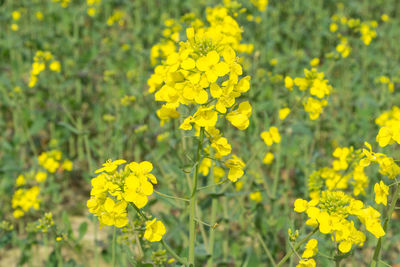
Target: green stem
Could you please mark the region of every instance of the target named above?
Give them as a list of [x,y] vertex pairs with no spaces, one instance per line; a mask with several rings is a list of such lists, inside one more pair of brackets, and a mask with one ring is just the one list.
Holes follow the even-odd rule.
[[[167,244],[166,244],[164,240],[161,240],[160,242],[170,255],[174,258],[179,262],[184,265],[188,264],[187,263],[187,261],[176,254],[174,250]],[[130,203],[132,207],[134,207],[138,214],[145,220],[149,220],[145,214],[137,207],[132,203]]]
[[167,244],[166,244],[164,240],[161,240],[160,242],[170,255],[174,258],[179,262],[184,265],[188,264],[187,263],[187,261],[176,254],[174,250]]
[[[389,222],[394,210],[398,199],[400,195],[400,184],[397,184],[395,191],[393,195],[392,200],[389,207],[386,218],[384,224],[383,229],[385,232],[386,234]],[[378,241],[374,252],[373,259],[370,266],[373,267],[377,266],[378,262],[380,261],[379,256],[382,245],[383,236],[382,238],[381,236]]]
[[112,266],[116,266],[116,256],[115,258],[116,250],[116,228],[114,225],[113,229],[113,233],[112,248]]
[[273,184],[272,191],[271,197],[275,200],[277,191],[278,183],[280,180],[280,172],[281,154],[281,143],[278,143],[277,146],[277,150],[276,155],[277,155],[276,159],[276,163]]
[[259,234],[261,233],[256,233],[256,235],[263,248],[267,255],[273,266],[277,266],[274,260],[270,251],[267,246],[263,240],[261,235]]
[[189,266],[195,266],[195,215],[197,195],[198,172],[199,170],[201,153],[202,149],[202,144],[204,136],[204,127],[201,127],[200,131],[200,135],[198,139],[198,144],[196,156],[196,162],[195,171],[193,177],[192,193],[190,199],[189,212],[189,262],[188,260]]
[[98,222],[97,217],[93,217],[94,231],[94,255],[95,265],[98,266],[99,266],[99,253],[97,245],[98,233],[98,229],[97,231],[98,226]]
[[318,227],[317,226],[314,230],[305,237],[298,243],[294,246],[292,250],[285,255],[282,259],[276,266],[278,267],[283,266],[283,265],[291,256],[294,252],[295,251],[297,251],[301,246],[302,245],[316,232],[318,231]]
[[[212,226],[210,229],[209,238],[209,252],[211,256],[210,257],[207,266],[211,267],[213,266],[213,262],[215,235],[215,230]],[[212,200],[211,212],[211,216],[210,223],[215,225],[216,221],[216,216],[218,205],[218,201],[215,197]],[[212,162],[210,169],[210,175],[209,180],[210,178],[210,183],[214,183],[214,169],[213,164]],[[213,189],[214,193],[216,192],[215,188]]]

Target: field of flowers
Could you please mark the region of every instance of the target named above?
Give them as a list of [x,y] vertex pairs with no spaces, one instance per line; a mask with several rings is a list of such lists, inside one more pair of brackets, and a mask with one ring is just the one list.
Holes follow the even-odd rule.
[[312,267],[317,266],[400,266],[400,93],[400,0],[335,1],[255,0],[85,0],[1,0],[0,8],[0,266],[274,266]]

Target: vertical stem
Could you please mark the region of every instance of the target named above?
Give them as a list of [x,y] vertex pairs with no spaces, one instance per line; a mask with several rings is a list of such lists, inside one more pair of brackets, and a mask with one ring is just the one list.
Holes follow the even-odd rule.
[[[389,222],[394,210],[398,199],[400,195],[400,184],[397,184],[396,187],[395,191],[393,195],[392,200],[388,209],[388,210],[384,224],[383,229],[385,232],[386,234]],[[379,263],[380,258],[379,256],[382,245],[382,241],[383,237],[380,237],[378,241],[374,252],[373,259],[370,266],[373,267],[377,266],[378,261]]]
[[[209,252],[211,256],[210,257],[208,261],[208,266],[211,267],[213,266],[213,258],[214,252],[213,254],[214,248],[215,234],[215,230],[214,228],[210,228],[209,241]],[[211,214],[210,224],[215,224],[216,219],[216,215],[218,206],[218,202],[216,198],[215,197],[212,199]],[[213,161],[211,164],[210,171],[210,175],[209,179],[211,184],[215,183],[214,182],[214,172]],[[215,187],[213,190],[214,194],[216,192]]]
[[99,253],[97,245],[98,229],[98,222],[96,217],[93,217],[94,231],[94,252],[95,266],[99,266]]
[[116,228],[114,225],[113,229],[113,233],[112,248],[112,266],[116,267],[116,256],[115,258],[116,250]]
[[272,190],[272,194],[271,194],[273,199],[277,198],[276,197],[277,190],[279,179],[280,181],[280,170],[281,152],[281,143],[278,143],[277,146],[277,153],[276,166],[274,176],[273,186]]
[[202,148],[202,144],[204,136],[204,127],[201,127],[198,142],[198,148],[197,146],[195,173],[194,171],[193,179],[192,192],[190,200],[189,211],[190,212],[189,217],[189,266],[194,266],[195,264],[195,250],[194,252],[195,244],[195,214],[197,194],[198,171],[199,171],[200,160]]

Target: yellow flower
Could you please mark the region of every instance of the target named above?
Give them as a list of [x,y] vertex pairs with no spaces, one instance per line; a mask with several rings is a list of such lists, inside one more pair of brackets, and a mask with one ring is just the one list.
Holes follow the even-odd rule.
[[308,202],[306,200],[300,199],[296,199],[294,203],[294,211],[299,212],[297,213],[301,213],[307,210],[308,206]]
[[225,170],[222,168],[217,166],[215,167],[214,168],[214,180],[217,184],[219,182],[221,178],[225,176]]
[[220,158],[231,153],[231,145],[229,144],[227,139],[223,137],[221,137],[217,139],[212,141],[211,146],[215,149],[217,153],[216,157],[219,158]]
[[311,258],[315,256],[318,251],[318,246],[317,248],[318,241],[315,239],[310,239],[307,243],[305,247],[306,248],[302,255],[302,258]]
[[295,266],[297,267],[315,267],[316,265],[316,264],[315,260],[311,258],[312,259],[303,259],[298,262],[300,263]]
[[288,76],[286,76],[284,82],[285,82],[285,86],[288,90],[292,91],[292,90],[294,83],[292,78]]
[[26,181],[24,176],[23,175],[19,175],[16,180],[16,185],[17,187],[25,185]]
[[394,142],[393,138],[392,140],[393,133],[391,128],[389,127],[383,127],[381,128],[380,128],[379,132],[376,138],[376,140],[379,144],[379,146],[384,147],[388,145],[389,144],[393,144]]
[[357,215],[361,222],[365,225],[367,230],[371,233],[377,238],[379,238],[385,235],[385,233],[381,225],[379,217],[380,217],[380,213],[371,207],[367,207],[369,208],[362,209]]
[[51,68],[49,69],[55,72],[60,72],[61,70],[61,65],[59,61],[54,61],[50,64],[49,68]]
[[281,141],[281,137],[279,133],[278,128],[274,126],[270,127],[268,132],[262,132],[260,135],[260,136],[264,141],[267,146],[271,146],[274,143],[280,143]]
[[38,172],[37,172],[35,176],[35,180],[39,183],[41,183],[45,181],[47,177],[47,173],[46,172],[42,172],[40,171]]
[[220,62],[220,55],[215,51],[209,51],[206,56],[203,56],[198,59],[197,58],[196,65],[197,69],[203,72],[205,72],[207,79],[209,83],[215,83],[219,76],[220,77],[226,75],[229,71],[228,65],[224,62]]
[[329,27],[330,31],[332,32],[336,32],[338,29],[338,25],[335,23],[331,23]]
[[157,221],[155,217],[152,221],[147,221],[146,224],[146,230],[144,234],[144,238],[151,242],[156,242],[161,240],[163,236],[166,232],[165,226],[164,225],[161,221]]
[[232,181],[232,182],[236,182],[238,179],[242,177],[244,173],[243,168],[245,167],[245,163],[238,157],[236,155],[232,155],[232,159],[230,159],[225,162],[225,165],[228,169],[229,167],[228,179]]
[[310,61],[310,65],[313,67],[314,67],[318,66],[320,62],[319,58],[314,58]]
[[151,163],[147,161],[144,161],[139,163],[133,162],[132,162],[128,164],[128,168],[131,170],[133,174],[139,178],[139,179],[147,181],[148,178],[153,184],[157,184],[157,181],[154,175],[150,173],[152,171],[153,167],[152,163]]
[[258,203],[260,203],[262,200],[262,196],[260,192],[252,192],[254,193],[250,193],[249,196],[250,199]]
[[380,181],[380,183],[376,183],[374,187],[375,197],[375,202],[378,204],[382,203],[382,204],[386,206],[387,204],[387,197],[389,193],[389,187],[382,182],[384,181]]
[[238,191],[239,191],[243,188],[244,184],[242,181],[239,181],[235,182],[235,190]]
[[105,171],[108,173],[112,173],[116,170],[119,165],[126,163],[126,161],[124,160],[119,160],[113,161],[110,159],[103,164],[102,163],[103,167],[95,171],[95,173],[99,173]]
[[135,206],[139,208],[139,209],[144,207],[147,203],[148,202],[148,198],[147,196],[151,195],[153,192],[153,185],[146,179],[141,179],[133,174],[130,174],[125,180],[125,184],[123,197],[127,202],[131,202],[135,204]]
[[290,113],[291,112],[290,108],[286,107],[279,110],[279,116],[280,120],[284,120]]
[[383,22],[387,22],[390,18],[389,17],[387,14],[382,14],[381,19]]
[[275,58],[274,58],[269,61],[269,62],[271,66],[274,66],[278,64],[278,60]]
[[44,17],[42,12],[39,11],[35,13],[36,18],[40,21],[42,21]]
[[62,163],[61,168],[65,170],[70,171],[73,169],[73,165],[72,161],[68,160],[66,160]]
[[249,116],[250,118],[252,112],[252,108],[249,102],[245,100],[245,102],[240,103],[238,109],[227,114],[226,119],[231,122],[233,126],[234,126],[240,130],[246,130],[249,125]]
[[201,162],[199,166],[199,173],[200,173],[204,176],[208,176],[210,167],[211,167],[212,161],[210,158],[204,158]]
[[12,14],[12,19],[16,21],[18,21],[20,19],[21,13],[18,11],[13,11]]
[[119,228],[123,227],[128,224],[127,212],[126,211],[127,203],[124,201],[118,201],[116,204],[111,198],[107,197],[104,204],[104,211],[99,218],[100,223],[106,225],[110,225],[108,226],[114,225]]
[[213,110],[214,106],[209,106],[211,107],[200,107],[194,115],[194,122],[200,127],[214,127],[217,122],[218,118],[218,114],[217,112]]
[[18,31],[19,29],[19,28],[18,24],[13,23],[12,25],[11,23],[11,30],[14,31]]
[[270,152],[266,153],[266,154],[263,160],[263,163],[268,165],[271,164],[274,158],[274,154]]

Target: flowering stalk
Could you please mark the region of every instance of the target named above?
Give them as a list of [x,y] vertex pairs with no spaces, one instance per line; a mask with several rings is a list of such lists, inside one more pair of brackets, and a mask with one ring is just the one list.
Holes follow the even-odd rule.
[[[392,215],[396,205],[397,201],[400,196],[400,184],[397,184],[392,200],[392,201],[388,210],[388,211],[383,227],[383,229],[386,233],[391,216]],[[382,237],[378,239],[377,245],[374,252],[373,259],[371,265],[371,267],[374,267],[378,265],[376,264],[380,261],[379,256],[382,245],[382,238],[384,237]]]
[[[167,244],[165,243],[163,239],[159,241],[163,246],[173,258],[177,259],[176,260],[182,264],[186,265],[187,263],[187,261],[176,254],[174,250]],[[137,207],[134,204],[130,203],[132,207],[134,207],[137,212],[141,217],[147,221],[148,220],[150,219]]]
[[294,246],[294,249],[293,249],[285,255],[282,259],[276,266],[278,267],[283,266],[283,265],[290,257],[294,252],[298,250],[301,246],[302,245],[316,232],[317,232],[319,228],[317,226],[314,230],[305,237],[298,243]]
[[189,265],[190,265],[194,266],[195,262],[195,254],[194,250],[195,246],[195,212],[197,193],[197,187],[199,167],[201,158],[202,144],[204,136],[204,127],[201,127],[200,130],[200,135],[199,135],[197,151],[196,156],[195,171],[193,177],[192,193],[191,193],[189,209],[190,214],[189,215]]

